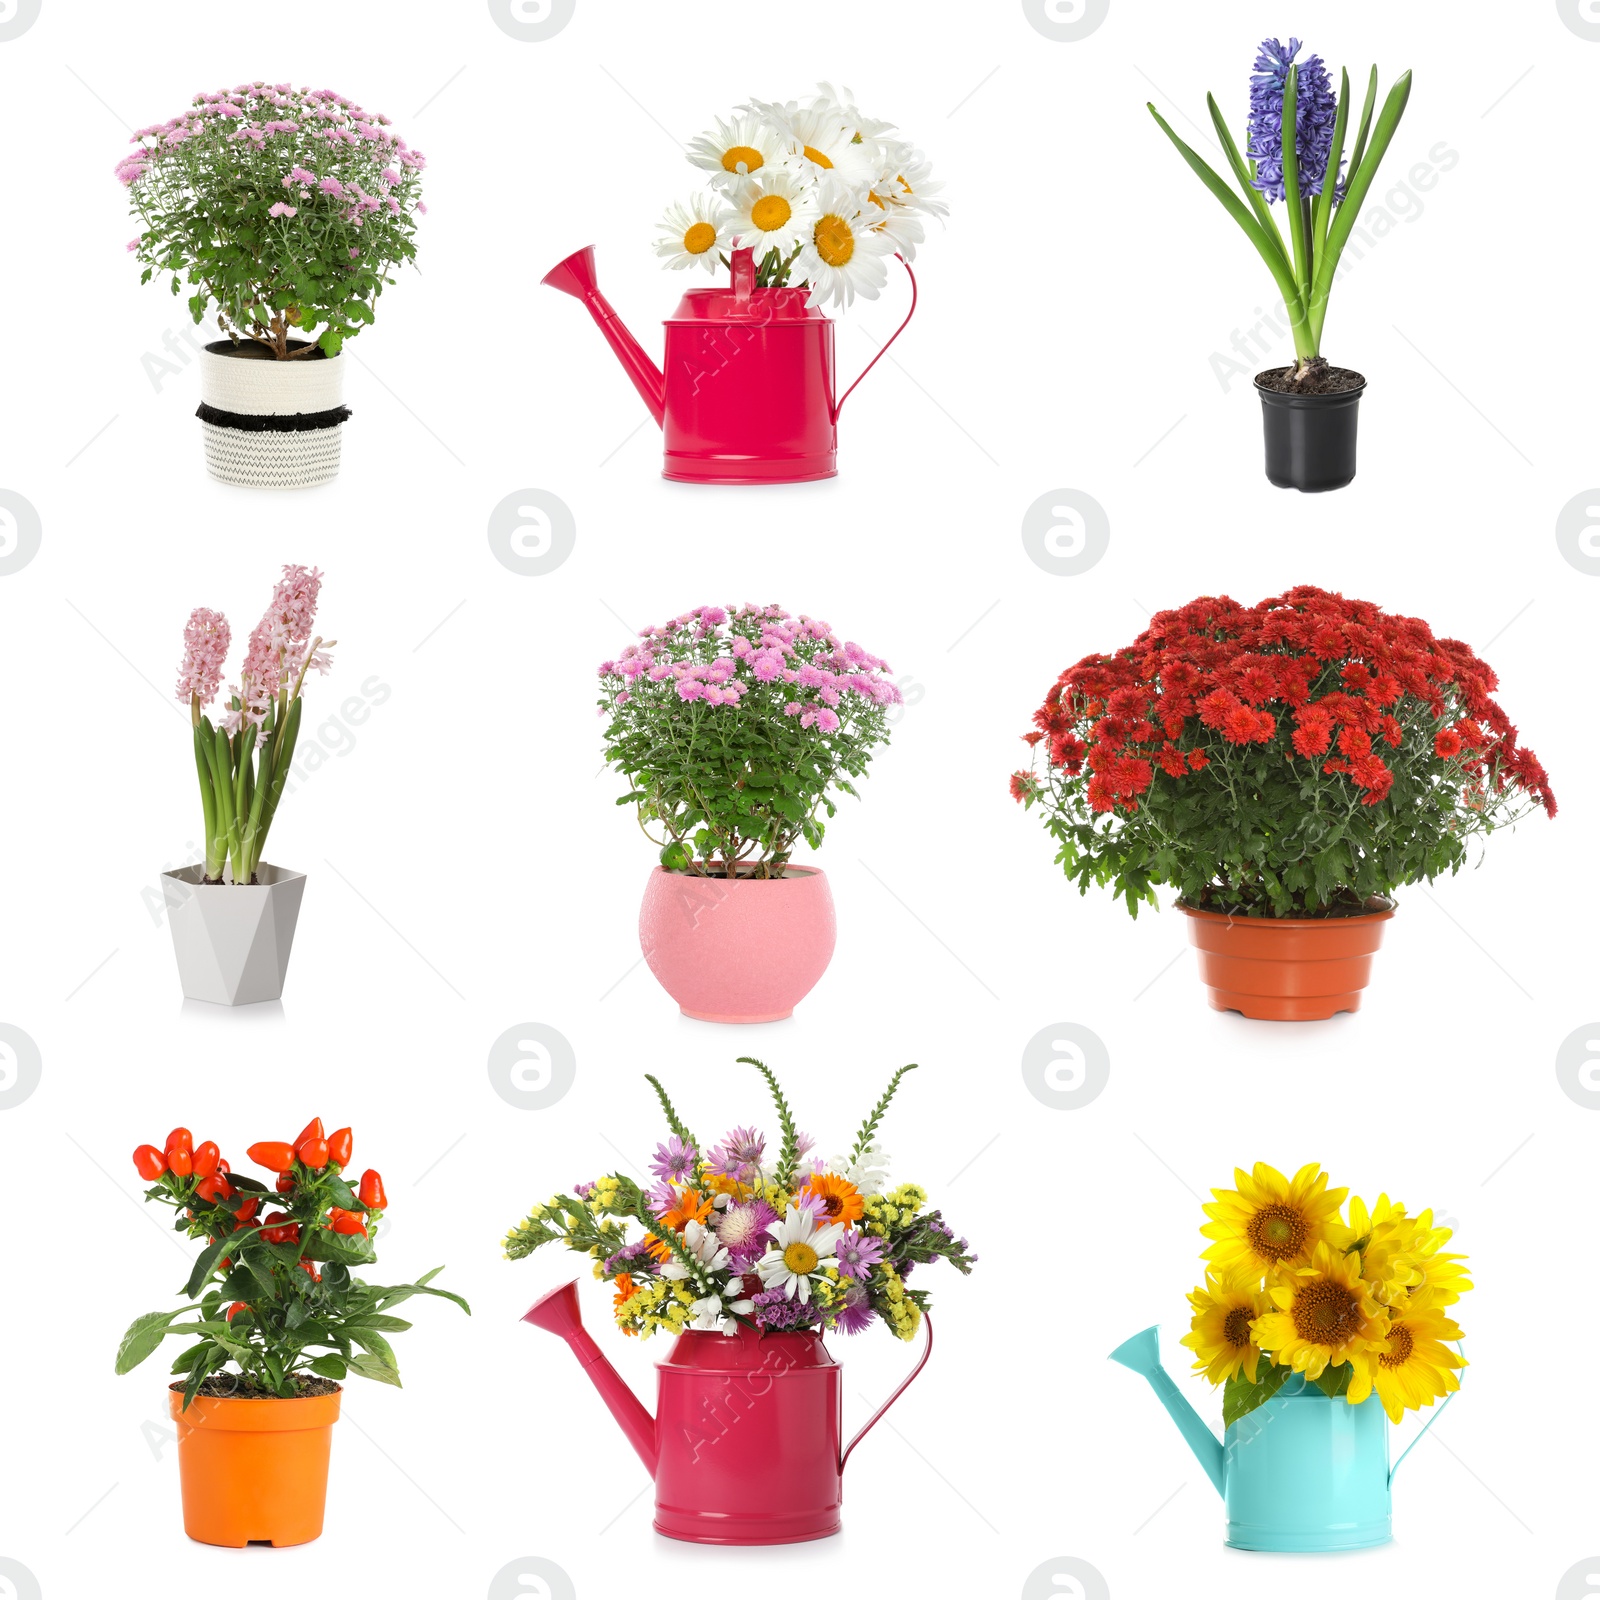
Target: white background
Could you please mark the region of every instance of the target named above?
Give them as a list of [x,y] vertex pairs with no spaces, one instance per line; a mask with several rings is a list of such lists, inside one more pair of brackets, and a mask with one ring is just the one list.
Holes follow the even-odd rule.
[[[1586,1332],[1595,1322],[1595,1116],[1557,1086],[1555,1050],[1596,1014],[1592,635],[1600,584],[1557,552],[1556,515],[1594,480],[1593,126],[1600,48],[1564,25],[1553,0],[1451,8],[1302,1],[1296,8],[1119,0],[1087,39],[1049,40],[1016,3],[678,7],[591,0],[548,42],[513,39],[484,5],[250,9],[48,1],[33,28],[0,45],[0,301],[7,309],[0,482],[39,509],[42,551],[0,584],[6,879],[0,1018],[37,1041],[43,1082],[0,1120],[6,1263],[0,1546],[50,1597],[172,1591],[478,1595],[521,1556],[556,1562],[589,1597],[772,1580],[877,1592],[1013,1594],[1057,1556],[1092,1563],[1116,1598],[1287,1584],[1309,1598],[1364,1588],[1546,1596],[1599,1545]],[[1319,1025],[1260,1025],[1207,1010],[1180,919],[1077,898],[1005,788],[1033,708],[1064,665],[1131,640],[1152,609],[1223,591],[1245,601],[1310,581],[1425,617],[1497,666],[1503,702],[1550,770],[1563,812],[1494,838],[1483,868],[1403,895],[1362,1013]],[[771,1118],[742,1053],[766,1057],[825,1146],[844,1142],[895,1064],[920,1060],[884,1130],[898,1178],[923,1182],[983,1258],[970,1281],[936,1267],[936,1358],[850,1467],[841,1538],[772,1552],[711,1551],[654,1537],[643,1473],[563,1350],[516,1319],[570,1260],[501,1261],[498,1240],[534,1199],[650,1150],[661,1131],[642,1072],[658,1071],[698,1129]],[[748,96],[801,96],[820,77],[847,84],[931,154],[954,210],[918,259],[924,301],[910,331],[843,412],[841,477],[798,489],[716,491],[663,484],[654,429],[577,304],[537,286],[557,258],[593,240],[605,289],[649,349],[682,288],[648,250],[657,213],[698,181],[675,147]],[[1473,1364],[1463,1394],[1397,1480],[1395,1544],[1341,1559],[1251,1557],[1222,1549],[1222,1507],[1141,1384],[1104,1354],[1157,1319],[1176,1373],[1205,1190],[1254,1160],[1325,1162],[1337,1182],[1454,1217],[1479,1286],[1460,1308]],[[822,853],[840,913],[836,960],[792,1022],[742,1030],[683,1021],[638,960],[634,918],[651,858],[600,766],[592,670],[636,629],[694,604],[749,600],[813,612],[892,662],[912,704]],[[220,1552],[184,1540],[160,1364],[112,1377],[115,1343],[135,1314],[169,1304],[186,1262],[141,1209],[128,1152],[182,1121],[232,1154],[316,1115],[356,1127],[356,1163],[383,1169],[393,1204],[379,1282],[439,1265],[475,1311],[422,1301],[398,1348],[407,1388],[348,1387],[324,1539],[301,1550]],[[344,473],[297,498],[226,489],[204,475],[194,368],[162,373],[163,337],[188,328],[182,302],[138,284],[115,164],[131,127],[175,114],[195,91],[258,76],[332,86],[389,115],[430,158],[420,256],[351,350]],[[1326,353],[1367,373],[1359,479],[1339,495],[1300,498],[1265,483],[1249,379],[1222,386],[1210,360],[1272,300],[1267,273],[1147,117],[1148,98],[1201,148],[1208,87],[1239,126],[1256,40],[1294,26],[1334,65],[1418,73],[1410,108],[1369,205],[1392,220],[1336,292]],[[285,560],[326,569],[320,625],[341,643],[306,709],[328,759],[281,808],[269,856],[310,876],[284,1002],[235,1013],[182,1004],[156,885],[199,830],[187,728],[169,689],[192,606],[225,610],[242,641]],[[1061,1021],[1093,1029],[1111,1053],[1107,1090],[1081,1110],[1041,1105],[1018,1071],[1024,1043]],[[520,488],[559,495],[577,520],[575,553],[544,577],[508,571],[485,537],[490,509]],[[571,1093],[544,1111],[509,1105],[485,1070],[491,1042],[530,1021],[560,1030],[579,1063]],[[1107,510],[1110,551],[1080,577],[1042,572],[1018,533],[1029,504],[1070,487]],[[850,1425],[890,1388],[912,1353],[882,1335],[839,1341]],[[904,315],[903,281],[840,323],[840,366],[853,373]],[[604,1296],[585,1286],[596,1336],[645,1394],[651,1354],[608,1333]],[[357,726],[343,705],[371,677],[391,691]],[[1406,176],[1440,145],[1459,157],[1422,192]]]

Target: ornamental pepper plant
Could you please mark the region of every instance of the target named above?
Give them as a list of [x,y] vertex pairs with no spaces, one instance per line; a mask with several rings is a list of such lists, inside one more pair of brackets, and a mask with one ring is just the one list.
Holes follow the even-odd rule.
[[1056,860],[1084,894],[1091,884],[1111,887],[1134,915],[1164,884],[1196,908],[1277,918],[1357,914],[1401,886],[1460,870],[1473,841],[1537,808],[1557,813],[1547,774],[1495,699],[1496,675],[1464,643],[1435,636],[1426,622],[1304,585],[1247,608],[1228,598],[1202,597],[1156,616],[1130,647],[1086,657],[1057,678],[1026,735],[1034,765],[1011,776],[1012,796],[1041,815],[1059,847]]
[[354,1276],[352,1269],[376,1263],[372,1239],[387,1203],[380,1173],[368,1168],[355,1186],[344,1176],[352,1158],[353,1134],[347,1126],[329,1134],[315,1117],[294,1141],[267,1140],[248,1146],[248,1160],[271,1175],[270,1182],[234,1172],[212,1140],[195,1145],[187,1128],[174,1128],[161,1148],[142,1144],[133,1154],[135,1169],[150,1184],[145,1199],[174,1209],[174,1230],[205,1245],[179,1294],[185,1304],[137,1318],[125,1333],[115,1361],[119,1375],[142,1363],[170,1336],[191,1340],[170,1367],[183,1382],[185,1409],[197,1394],[257,1398],[290,1398],[325,1391],[350,1373],[400,1387],[398,1368],[387,1336],[411,1328],[390,1310],[416,1295],[440,1296],[471,1312],[462,1297],[430,1285],[440,1267],[409,1284],[379,1287]]
[[1407,1410],[1420,1410],[1457,1391],[1464,1359],[1447,1347],[1463,1338],[1450,1310],[1472,1285],[1463,1256],[1447,1251],[1453,1230],[1436,1223],[1431,1209],[1414,1216],[1384,1193],[1371,1207],[1344,1188],[1333,1189],[1316,1162],[1306,1165],[1290,1179],[1263,1162],[1248,1172],[1236,1168],[1234,1189],[1213,1189],[1213,1201],[1205,1205],[1205,1283],[1191,1294],[1192,1329],[1182,1342],[1195,1353],[1194,1369],[1223,1390],[1224,1420],[1229,1426],[1273,1397],[1292,1374],[1299,1373],[1329,1396],[1358,1405],[1374,1395],[1396,1424]]
[[832,793],[857,794],[851,781],[864,775],[875,748],[890,737],[889,710],[902,701],[886,662],[835,636],[828,624],[772,606],[700,606],[659,627],[643,628],[640,641],[599,667],[606,762],[624,775],[630,787],[615,803],[635,806],[640,827],[658,848],[666,869],[700,876],[769,878],[780,876],[799,840],[817,848],[836,809]]
[[[141,228],[127,246],[143,267],[142,282],[168,274],[173,295],[188,285],[187,306],[196,325],[215,307],[219,329],[232,340],[259,344],[276,360],[338,354],[342,344],[374,320],[375,303],[396,266],[414,260],[416,215],[427,212],[419,193],[425,158],[392,131],[389,117],[369,112],[336,92],[255,82],[196,96],[180,115],[133,133],[134,148],[115,167]],[[316,341],[291,340],[296,330]]]
[[302,715],[302,693],[307,671],[327,672],[332,665],[328,650],[338,641],[312,635],[322,572],[287,564],[267,609],[250,636],[239,683],[228,687],[225,714],[215,726],[205,710],[218,693],[232,632],[224,614],[196,607],[186,624],[176,694],[189,707],[202,804],[205,842],[204,882],[222,883],[224,868],[231,865],[231,883],[251,885],[289,775]]
[[[1250,82],[1250,107],[1245,148],[1242,154],[1214,97],[1206,96],[1210,116],[1239,194],[1172,129],[1151,104],[1148,110],[1183,158],[1233,218],[1272,273],[1289,315],[1297,361],[1288,376],[1292,388],[1315,388],[1328,367],[1320,352],[1330,293],[1343,250],[1405,110],[1413,77],[1408,70],[1398,79],[1375,116],[1379,72],[1372,67],[1359,120],[1352,130],[1353,107],[1348,72],[1343,69],[1337,98],[1322,57],[1314,55],[1297,64],[1302,41],[1266,39],[1260,45]],[[1287,242],[1270,208],[1278,203],[1284,207]],[[1343,172],[1346,141],[1353,131],[1349,174]]]
[[907,1286],[913,1271],[943,1259],[967,1276],[976,1260],[917,1184],[888,1185],[888,1158],[875,1141],[879,1125],[910,1065],[900,1068],[863,1122],[849,1151],[830,1161],[813,1154],[813,1141],[799,1130],[774,1073],[758,1060],[739,1058],[760,1073],[771,1091],[781,1136],[775,1151],[754,1127],[733,1127],[718,1144],[703,1147],[685,1124],[657,1079],[648,1075],[670,1132],[649,1163],[656,1182],[647,1190],[625,1174],[610,1173],[533,1207],[505,1239],[506,1258],[519,1261],[552,1241],[592,1258],[594,1276],[613,1286],[616,1325],[626,1334],[718,1332],[732,1337],[741,1325],[766,1332],[839,1330],[854,1335],[880,1321],[900,1339],[912,1339],[930,1302],[926,1290]]

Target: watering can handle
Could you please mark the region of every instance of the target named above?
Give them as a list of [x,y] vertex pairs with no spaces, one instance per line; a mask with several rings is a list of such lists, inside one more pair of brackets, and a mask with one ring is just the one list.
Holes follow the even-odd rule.
[[834,405],[832,420],[836,422],[845,401],[854,390],[884,355],[909,323],[916,309],[918,297],[916,280],[911,268],[904,258],[898,255],[911,281],[912,296],[910,308],[905,318],[895,332],[880,348],[872,360]]
[[925,1343],[921,1357],[911,1372],[852,1439],[843,1452],[840,1461],[841,1474],[851,1453],[871,1429],[886,1413],[919,1374],[930,1358],[932,1342],[931,1319],[925,1311],[922,1318],[925,1331]]
[[[1401,1464],[1436,1422],[1439,1416],[1453,1400],[1459,1392],[1459,1387],[1443,1399],[1412,1441],[1395,1461],[1389,1472],[1389,1482],[1391,1486]],[[1464,1355],[1463,1347],[1458,1341],[1457,1348]]]

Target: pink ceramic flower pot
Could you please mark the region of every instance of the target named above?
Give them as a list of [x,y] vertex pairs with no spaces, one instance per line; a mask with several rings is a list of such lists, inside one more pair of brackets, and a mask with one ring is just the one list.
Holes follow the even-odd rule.
[[820,869],[790,866],[780,878],[731,880],[654,869],[646,887],[639,923],[641,948],[654,975],[687,1016],[711,1022],[754,1023],[786,1019],[820,979],[832,956],[836,934],[835,913],[827,880]]

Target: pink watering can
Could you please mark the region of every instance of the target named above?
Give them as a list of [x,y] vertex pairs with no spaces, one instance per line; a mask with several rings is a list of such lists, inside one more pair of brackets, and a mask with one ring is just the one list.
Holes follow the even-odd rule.
[[597,287],[593,249],[587,246],[564,259],[541,281],[578,298],[586,306],[666,438],[664,477],[692,483],[771,484],[822,479],[836,475],[836,421],[845,399],[905,328],[916,308],[916,282],[910,269],[913,302],[905,320],[846,392],[835,400],[834,321],[809,304],[807,287],[756,287],[753,252],[739,249],[731,253],[731,285],[687,291],[665,326],[664,372],[656,367]]
[[923,1353],[912,1373],[841,1450],[841,1372],[816,1332],[761,1332],[740,1324],[736,1335],[689,1331],[672,1338],[672,1354],[658,1365],[658,1412],[653,1418],[584,1330],[574,1281],[544,1295],[522,1319],[565,1339],[655,1482],[657,1531],[674,1538],[706,1544],[765,1545],[818,1539],[839,1532],[843,1467],[853,1449],[922,1370],[932,1349],[929,1322]]

